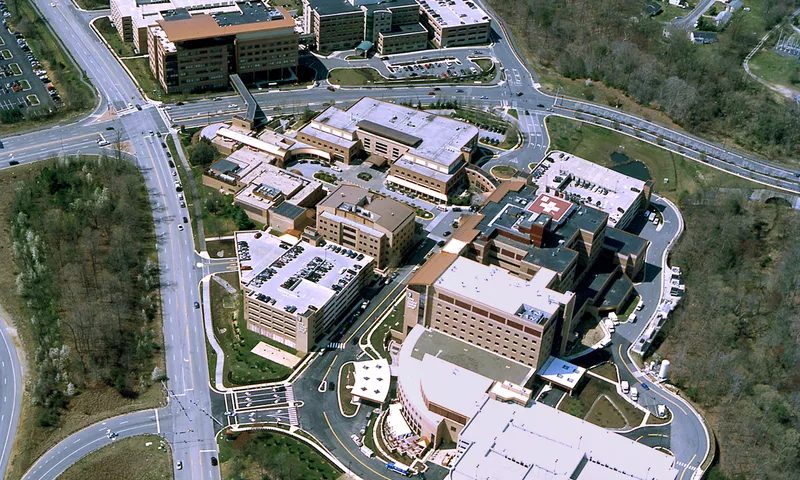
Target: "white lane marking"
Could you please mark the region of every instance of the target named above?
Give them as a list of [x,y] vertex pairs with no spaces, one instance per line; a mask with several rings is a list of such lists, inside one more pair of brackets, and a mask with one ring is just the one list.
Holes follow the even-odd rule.
[[156,409],[154,409],[157,428],[157,433],[160,434],[161,432],[160,427],[160,423],[159,419],[158,410]]

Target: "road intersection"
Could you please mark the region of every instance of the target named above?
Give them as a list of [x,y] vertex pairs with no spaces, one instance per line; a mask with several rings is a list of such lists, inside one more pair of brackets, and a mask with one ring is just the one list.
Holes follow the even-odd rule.
[[[210,387],[201,311],[191,306],[200,300],[198,284],[215,267],[195,252],[190,230],[181,232],[176,228],[185,212],[179,205],[166,155],[155,132],[167,135],[172,125],[196,126],[230,120],[243,106],[239,98],[206,99],[164,109],[143,97],[125,70],[87,24],[94,17],[63,1],[51,7],[48,0],[34,0],[59,38],[100,94],[100,103],[93,114],[73,124],[3,139],[5,146],[0,155],[4,166],[11,160],[26,163],[58,155],[112,153],[96,143],[101,136],[112,143],[126,141],[143,172],[153,204],[161,272],[169,399],[167,407],[116,417],[73,434],[42,456],[23,478],[53,479],[83,456],[113,441],[106,433],[111,429],[120,438],[146,433],[160,434],[172,444],[175,460],[183,463],[184,469],[175,471],[175,478],[219,479],[219,469],[209,462],[216,453],[215,435],[221,425],[269,422],[297,424],[318,439],[348,470],[363,478],[393,478],[377,460],[364,459],[347,437],[363,422],[366,411],[349,420],[337,414],[335,395],[318,393],[319,383],[324,379],[337,383],[338,367],[361,354],[361,347],[349,343],[366,331],[379,316],[378,306],[391,305],[411,272],[408,266],[399,280],[379,292],[372,309],[349,330],[344,350],[327,352],[315,358],[295,383],[282,392],[272,385],[218,392]],[[492,47],[486,47],[505,70],[503,80],[494,85],[444,84],[434,97],[426,94],[430,87],[344,87],[330,93],[323,85],[301,90],[254,92],[254,97],[268,114],[276,109],[320,107],[333,101],[341,107],[367,94],[386,100],[411,100],[425,104],[452,97],[472,106],[516,108],[524,138],[521,148],[498,156],[483,167],[506,162],[526,172],[529,164],[539,162],[550,145],[544,120],[549,115],[558,115],[617,130],[735,174],[795,193],[800,191],[800,184],[794,171],[611,108],[554,96],[538,90],[535,77],[515,52],[499,22]],[[709,450],[705,428],[690,406],[650,382],[652,401],[674,403],[673,437],[680,436],[683,447],[672,449],[681,464],[695,472]],[[626,340],[610,352],[634,382],[645,381],[624,351],[641,327],[633,325],[618,330]],[[0,473],[5,467],[18,413],[0,408],[0,434],[10,431],[0,453]],[[8,335],[1,328],[0,361],[13,363],[13,347],[5,347]],[[21,395],[21,378],[12,374],[13,390],[3,385],[2,394]],[[3,368],[2,381],[17,370]],[[145,106],[141,111],[132,106],[138,104]]]

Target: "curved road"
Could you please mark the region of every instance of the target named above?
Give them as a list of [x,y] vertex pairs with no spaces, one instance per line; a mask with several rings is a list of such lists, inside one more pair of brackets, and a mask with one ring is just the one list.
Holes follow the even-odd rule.
[[22,372],[20,362],[15,349],[15,335],[11,327],[11,323],[6,314],[0,309],[0,441],[0,476],[3,476],[9,461],[20,413],[22,398]]
[[[148,132],[168,132],[163,113],[152,104],[147,104],[121,66],[88,26],[87,21],[95,15],[77,11],[72,5],[61,0],[52,7],[49,0],[34,0],[52,28],[101,94],[103,102],[121,114],[116,120],[98,122],[96,114],[75,124],[4,139],[6,148],[0,151],[0,161],[30,162],[63,152],[74,153],[98,153],[96,140],[102,135],[113,144],[117,139],[130,141],[143,172],[153,201],[163,279],[164,336],[167,347],[167,371],[169,375],[170,402],[159,422],[142,412],[106,421],[123,436],[141,429],[142,433],[160,430],[173,444],[176,459],[184,461],[184,469],[176,472],[176,478],[219,478],[219,469],[210,467],[208,457],[216,451],[213,421],[210,416],[211,404],[204,334],[200,313],[190,306],[199,299],[197,284],[209,266],[197,267],[202,260],[194,253],[189,224],[186,232],[177,232],[177,224],[185,212],[180,209],[171,183],[173,178],[159,139]],[[610,108],[551,95],[540,91],[532,73],[516,53],[499,22],[491,52],[505,67],[505,80],[496,85],[459,85],[441,88],[440,96],[459,98],[473,105],[516,108],[520,114],[524,142],[521,149],[501,156],[491,162],[513,164],[524,171],[530,163],[541,159],[549,144],[543,118],[550,114],[561,115],[620,131],[673,150],[695,160],[704,161],[717,168],[796,193],[800,188],[795,171]],[[365,94],[387,99],[418,99],[424,103],[436,100],[427,94],[428,87],[364,88],[342,88],[333,93],[319,87],[300,91],[254,93],[264,110],[287,105],[321,105],[332,100],[340,104],[355,101]],[[51,478],[52,473],[70,463],[103,444],[97,425],[66,439],[40,459],[25,478]],[[181,123],[190,126],[231,119],[235,110],[219,112],[221,105],[241,102],[232,96],[220,102],[202,100],[171,108],[169,123]],[[701,440],[695,445],[686,444],[696,457],[705,456]],[[13,432],[12,419],[0,419],[0,427]],[[694,460],[681,453],[678,460],[690,465]],[[128,106],[137,103],[145,106],[141,112]],[[63,461],[65,451],[72,453]]]

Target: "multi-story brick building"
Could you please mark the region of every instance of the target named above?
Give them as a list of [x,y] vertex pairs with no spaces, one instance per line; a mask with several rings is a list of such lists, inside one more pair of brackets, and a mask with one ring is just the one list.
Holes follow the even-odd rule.
[[298,132],[297,140],[330,153],[333,159],[349,164],[358,154],[380,157],[390,162],[391,166],[386,182],[414,191],[420,196],[438,203],[448,202],[450,196],[466,184],[466,168],[477,145],[479,131],[477,127],[455,120],[387,102],[365,97],[346,110],[330,107],[317,116],[313,121]]
[[356,301],[362,288],[372,279],[374,261],[372,257],[361,254],[355,255],[349,250],[330,244],[323,247],[296,240],[289,236],[276,237],[264,232],[236,232],[235,237],[241,286],[244,297],[245,315],[248,329],[304,353],[310,351],[318,340],[341,319],[344,314]]
[[395,200],[375,194],[354,185],[341,185],[324,200],[317,205],[316,231],[327,240],[344,246],[374,257],[378,269],[397,266],[412,247],[415,228],[415,212],[407,206]]
[[529,279],[525,280],[499,267],[486,265],[451,253],[441,252],[432,256],[410,279],[407,288],[404,316],[404,333],[409,332],[416,325],[422,325],[447,334],[518,362],[535,368],[544,362],[563,336],[562,326],[572,325],[575,302],[575,295],[571,292],[562,293],[553,288],[557,281],[555,271],[541,268]]
[[491,36],[491,20],[487,13],[474,2],[469,0],[450,0],[446,1],[434,0],[420,0],[422,16],[422,24],[428,29],[430,42],[437,48],[442,48],[469,45],[485,44],[489,43]]
[[292,79],[298,62],[298,35],[295,31],[295,22],[283,7],[269,7],[263,3],[237,2],[235,11],[192,14],[184,8],[162,13],[162,19],[156,21],[154,26],[148,28],[148,52],[151,71],[162,88],[169,93],[225,88],[228,83],[230,74],[237,73],[246,83],[257,80],[278,81]]

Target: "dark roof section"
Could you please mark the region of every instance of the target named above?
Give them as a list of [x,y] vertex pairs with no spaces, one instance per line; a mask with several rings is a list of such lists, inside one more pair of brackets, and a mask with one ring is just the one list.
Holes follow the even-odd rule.
[[367,132],[384,137],[409,147],[417,147],[423,140],[419,138],[376,123],[368,120],[361,120],[355,125],[359,128]]
[[567,239],[571,238],[577,230],[583,230],[592,232],[596,232],[605,227],[608,219],[608,214],[597,209],[588,207],[584,205],[579,205],[576,211],[571,214],[569,218],[565,220],[561,227],[556,231],[556,236]]
[[236,173],[239,169],[239,165],[235,163],[225,159],[221,159],[216,162],[209,167],[209,170],[222,174],[232,175]]
[[321,15],[330,15],[356,12],[361,13],[360,7],[355,7],[344,0],[310,0],[310,5],[312,9],[317,11]]
[[648,240],[624,231],[610,227],[607,229],[604,241],[604,248],[623,255],[642,254],[648,243]]
[[284,202],[279,205],[275,207],[271,207],[269,210],[275,214],[282,216],[286,218],[295,219],[305,214],[306,209],[297,206],[287,202]]
[[368,12],[372,12],[381,10],[385,10],[393,8],[401,7],[416,6],[419,8],[419,3],[415,0],[391,0],[387,1],[382,1],[378,3],[363,6]]
[[185,20],[191,18],[191,15],[186,8],[179,8],[161,13],[165,21]]
[[613,282],[604,295],[601,304],[596,306],[600,308],[613,308],[618,311],[623,307],[630,294],[633,289],[633,282],[624,274],[620,274]]
[[427,29],[419,23],[411,24],[393,26],[389,31],[380,32],[385,37],[389,37],[405,35],[412,34],[427,33]]
[[573,250],[561,247],[539,248],[533,246],[528,248],[528,252],[525,257],[525,261],[529,262],[554,271],[561,275],[571,263],[578,257],[578,253]]
[[272,21],[285,19],[283,13],[276,9],[267,6],[261,2],[238,2],[239,12],[227,12],[214,14],[215,21],[221,26],[229,26]]

